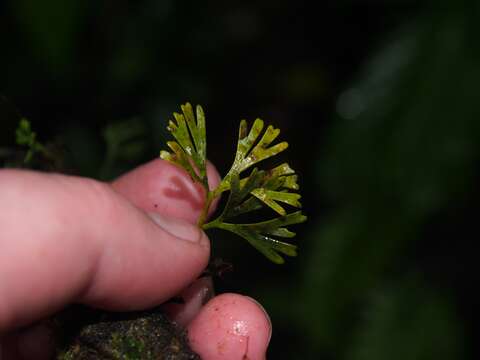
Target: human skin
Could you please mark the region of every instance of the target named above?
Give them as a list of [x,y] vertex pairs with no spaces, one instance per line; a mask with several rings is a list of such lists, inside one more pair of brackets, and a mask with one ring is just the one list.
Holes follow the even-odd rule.
[[[0,348],[0,360],[19,359],[42,359],[51,356],[52,345],[48,333],[38,322],[74,302],[114,311],[142,310],[163,303],[172,297],[180,294],[186,302],[183,307],[166,308],[173,318],[186,327],[192,347],[205,360],[228,359],[265,359],[271,332],[270,320],[261,306],[252,299],[238,294],[223,294],[212,298],[203,306],[213,293],[211,282],[204,278],[197,280],[209,261],[210,245],[208,236],[195,225],[203,204],[203,190],[194,184],[182,170],[162,160],[154,160],[126,174],[110,184],[84,178],[19,170],[0,170],[0,336],[2,344]],[[219,178],[213,166],[209,165],[209,177],[214,187]]]

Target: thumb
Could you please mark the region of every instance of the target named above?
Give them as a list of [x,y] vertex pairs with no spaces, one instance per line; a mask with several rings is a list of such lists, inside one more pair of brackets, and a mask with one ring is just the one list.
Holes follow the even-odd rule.
[[[134,293],[140,294],[140,298],[135,298],[134,303],[145,303],[152,305],[160,303],[175,295],[197,278],[207,265],[209,257],[210,243],[204,232],[195,225],[202,209],[205,197],[204,189],[191,181],[190,177],[181,169],[163,160],[156,159],[122,176],[111,184],[112,188],[141,212],[145,213],[155,225],[154,246],[150,251],[142,246],[136,266],[141,263],[150,268],[149,273],[143,272],[140,278],[135,280],[135,286],[139,286],[142,290]],[[218,173],[209,163],[208,170],[213,186],[218,182]],[[98,293],[90,292],[86,298],[89,303],[97,303]],[[99,287],[104,290],[109,287],[108,280]],[[109,297],[106,304],[110,306],[114,305]],[[127,275],[128,287],[133,286]],[[136,250],[140,244],[136,244],[132,250]],[[125,299],[125,294],[119,297]],[[134,254],[129,253],[129,258]]]
[[[0,224],[0,295],[0,333],[45,317],[72,302],[81,302],[112,310],[133,310],[145,308],[161,303],[185,287],[201,273],[207,264],[210,250],[208,238],[199,228],[186,220],[159,213],[149,216],[109,185],[84,178],[13,170],[0,170],[0,198],[2,198]],[[181,203],[170,202],[166,207],[185,208]],[[134,170],[129,176],[143,178]]]
[[[113,182],[112,186],[115,190],[134,204],[138,208],[150,213],[156,213],[185,220],[195,225],[204,206],[205,192],[201,185],[192,181],[185,171],[163,160],[155,159],[122,176]],[[207,171],[210,189],[216,188],[220,181],[220,176],[212,164],[207,161]],[[213,211],[219,199],[215,199],[210,207],[210,211]]]

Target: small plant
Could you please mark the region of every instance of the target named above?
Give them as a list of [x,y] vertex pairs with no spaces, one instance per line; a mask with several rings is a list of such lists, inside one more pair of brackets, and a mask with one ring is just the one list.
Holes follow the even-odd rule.
[[[202,185],[205,190],[205,203],[198,220],[198,226],[206,230],[213,228],[223,229],[241,236],[274,263],[284,263],[282,255],[297,256],[297,246],[278,239],[291,238],[296,235],[286,227],[307,220],[300,210],[288,210],[301,207],[297,175],[286,162],[267,170],[258,169],[257,164],[282,152],[289,146],[286,142],[273,143],[281,131],[270,125],[266,127],[262,120],[256,119],[250,129],[245,120],[241,120],[236,153],[232,166],[214,190],[209,189],[207,170],[207,150],[205,116],[201,107],[197,105],[195,113],[191,105],[187,103],[181,107],[182,114],[174,113],[174,120],[169,122],[168,129],[176,140],[167,142],[171,152],[161,151],[160,157],[183,168],[194,181]],[[148,359],[153,358],[200,359],[189,347],[185,333],[169,321],[160,308],[134,313],[114,313],[77,306],[73,306],[56,315],[49,322],[58,339],[57,359]],[[144,130],[133,122],[121,122],[108,127],[104,133],[107,146],[107,157],[101,173],[107,178],[117,158],[125,159],[139,152],[143,145],[141,140]],[[58,156],[54,147],[40,143],[28,120],[21,118],[16,133],[17,144],[24,147],[18,166],[43,169],[47,164],[49,169]],[[240,215],[263,209],[271,209],[277,216],[264,221],[244,223],[238,220]],[[225,192],[229,192],[228,200],[218,216],[211,221],[206,221],[213,201]],[[228,270],[229,265],[215,258],[205,273]]]
[[[277,238],[291,238],[296,235],[285,226],[305,222],[306,216],[299,210],[287,214],[284,203],[295,208],[301,208],[297,176],[287,162],[268,170],[261,170],[253,166],[268,158],[275,156],[289,147],[287,141],[271,145],[281,132],[270,125],[264,130],[264,122],[260,119],[256,119],[249,131],[246,120],[241,120],[235,158],[230,169],[215,189],[209,190],[206,166],[206,132],[205,117],[202,107],[197,105],[195,115],[191,104],[181,105],[182,114],[174,113],[175,121],[170,120],[167,128],[176,140],[166,142],[171,152],[161,150],[160,157],[185,169],[192,179],[204,187],[206,196],[205,203],[197,224],[204,229],[218,228],[232,232],[242,237],[273,262],[280,264],[284,262],[282,255],[296,256],[296,246],[279,240]],[[276,218],[254,223],[235,223],[236,216],[257,210],[267,206],[278,214]],[[219,216],[210,222],[206,222],[207,217],[212,201],[226,191],[230,191],[228,201]],[[253,167],[248,176],[242,176],[245,171]]]
[[37,139],[37,134],[32,130],[30,122],[26,119],[22,117],[16,130],[16,143],[19,145],[26,146],[28,149],[26,154],[24,158],[24,164],[30,164],[35,153],[42,153],[46,157],[51,157],[46,147],[41,143]]

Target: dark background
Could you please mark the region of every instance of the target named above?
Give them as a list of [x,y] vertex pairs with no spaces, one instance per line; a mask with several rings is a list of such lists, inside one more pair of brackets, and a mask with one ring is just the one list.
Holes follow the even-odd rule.
[[269,359],[340,359],[353,360],[458,359],[475,358],[474,326],[476,253],[469,244],[478,240],[480,129],[480,2],[463,0],[411,1],[404,0],[258,1],[160,1],[13,0],[0,2],[0,155],[6,164],[19,148],[15,146],[15,131],[20,115],[29,118],[40,140],[54,143],[64,157],[64,168],[69,172],[107,180],[158,155],[166,139],[165,122],[185,101],[203,105],[207,115],[209,158],[224,172],[232,161],[239,120],[260,117],[282,129],[282,137],[292,145],[283,157],[298,171],[308,223],[296,227],[300,255],[279,267],[269,262],[245,242],[222,233],[211,234],[214,254],[234,264],[234,271],[216,283],[219,291],[237,291],[259,299],[271,316],[274,327]]

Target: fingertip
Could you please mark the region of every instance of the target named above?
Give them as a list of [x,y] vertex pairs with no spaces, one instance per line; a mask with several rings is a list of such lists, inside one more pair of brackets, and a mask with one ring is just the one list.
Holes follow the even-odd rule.
[[[196,223],[204,205],[205,197],[205,190],[200,184],[194,183],[185,171],[179,167],[161,159],[155,159],[125,174],[112,183],[113,188],[137,207],[147,212],[155,212],[168,216],[185,220],[192,223]],[[216,187],[220,181],[220,177],[212,163],[208,162],[207,167],[210,188]]]
[[209,182],[209,186],[210,190],[214,189],[219,185],[221,181],[221,177],[218,171],[214,165],[209,161],[207,161],[207,174]]
[[170,319],[182,327],[186,327],[199,312],[202,308],[214,295],[213,282],[211,277],[207,276],[202,276],[196,280],[175,297],[181,301],[170,301],[164,304],[162,308]]
[[[125,224],[129,222],[133,225],[125,227],[123,235],[106,242],[103,247],[102,254],[96,268],[96,274],[90,286],[81,298],[81,302],[98,307],[113,310],[137,310],[147,308],[162,303],[176,294],[197,278],[207,265],[210,254],[210,241],[204,232],[196,226],[184,220],[171,218],[157,214],[148,214],[148,217],[138,211],[124,214],[128,219],[119,222]],[[143,229],[139,236],[130,229]]]
[[[153,219],[106,184],[87,179],[60,175],[44,174],[27,171],[1,172],[2,194],[10,209],[1,218],[2,232],[0,240],[6,242],[0,253],[0,293],[5,294],[0,300],[0,332],[23,326],[48,315],[73,301],[115,310],[137,310],[160,304],[179,292],[196,279],[207,266],[210,253],[210,245],[206,234],[188,220],[166,216],[162,219]],[[140,186],[136,193],[143,193]]]
[[210,360],[237,359],[246,358],[253,360],[264,360],[271,335],[271,322],[265,311],[257,302],[250,298],[242,295],[228,293],[216,297],[206,304],[188,327],[188,332],[191,346],[203,359]]
[[202,208],[204,199],[203,190],[199,184],[195,184],[189,179],[187,174],[178,167],[166,161],[159,159],[155,159],[123,175],[112,183],[112,187],[118,192],[125,197],[137,207],[147,212],[156,212],[168,216],[186,220],[194,224]]
[[[221,177],[215,166],[209,161],[207,161],[207,173],[209,185],[210,190],[217,188],[221,181]],[[210,207],[209,212],[209,216],[211,216],[215,211],[218,205],[220,198],[218,197],[213,200],[213,201]]]

